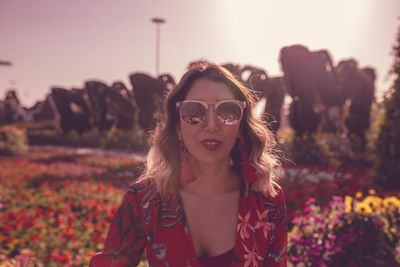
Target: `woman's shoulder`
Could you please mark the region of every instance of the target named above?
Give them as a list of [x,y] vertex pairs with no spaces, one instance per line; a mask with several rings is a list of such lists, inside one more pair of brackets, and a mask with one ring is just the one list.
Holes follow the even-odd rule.
[[251,192],[261,199],[270,201],[275,202],[283,202],[285,199],[284,189],[278,184],[274,182],[274,183],[271,184],[271,186],[270,190],[266,189],[265,187],[261,189],[255,188],[251,190]]
[[127,192],[128,195],[134,195],[136,199],[136,201],[143,202],[148,202],[152,200],[156,199],[160,197],[160,193],[158,192],[156,184],[154,180],[152,179],[140,179],[135,181],[130,184],[128,189]]
[[276,194],[274,198],[277,199],[284,199],[285,195],[283,187],[276,183],[273,184],[274,191],[275,189]]
[[261,192],[256,191],[252,191],[255,201],[252,203],[256,203],[256,208],[262,213],[267,210],[268,217],[272,220],[277,220],[286,219],[286,205],[285,200],[284,189],[279,185],[274,183],[272,185],[275,191],[273,195],[266,190]]

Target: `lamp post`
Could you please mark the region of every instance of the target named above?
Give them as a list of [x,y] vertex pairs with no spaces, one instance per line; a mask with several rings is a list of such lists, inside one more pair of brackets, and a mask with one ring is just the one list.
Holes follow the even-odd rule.
[[0,65],[10,66],[13,64],[9,61],[4,61],[0,60]]
[[156,69],[156,73],[157,77],[159,75],[160,55],[160,24],[165,23],[165,19],[158,17],[154,17],[153,19],[152,17],[152,22],[156,24],[156,61],[155,65]]

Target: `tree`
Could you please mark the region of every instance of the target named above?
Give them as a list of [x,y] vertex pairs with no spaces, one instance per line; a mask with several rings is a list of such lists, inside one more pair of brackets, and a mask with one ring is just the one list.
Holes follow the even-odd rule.
[[383,117],[378,128],[378,134],[375,143],[374,181],[378,184],[384,187],[396,190],[400,190],[400,26],[399,29],[396,42],[393,48],[395,58],[392,71],[395,78],[393,86],[389,92],[385,97],[383,104],[384,112]]

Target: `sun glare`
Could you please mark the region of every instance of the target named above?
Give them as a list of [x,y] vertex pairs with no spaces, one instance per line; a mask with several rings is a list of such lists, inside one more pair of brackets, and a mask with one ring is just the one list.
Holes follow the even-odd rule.
[[359,38],[371,5],[369,0],[360,0],[348,1],[344,0],[328,1],[313,0],[307,1],[255,1],[225,0],[220,6],[225,17],[219,19],[224,25],[224,36],[230,43],[228,48],[235,57],[239,59],[251,56],[256,63],[267,62],[274,68],[270,70],[277,74],[279,65],[277,62],[279,50],[284,46],[300,43],[305,45],[312,49],[327,49],[334,55],[346,55],[350,56],[349,51],[354,49],[354,40]]

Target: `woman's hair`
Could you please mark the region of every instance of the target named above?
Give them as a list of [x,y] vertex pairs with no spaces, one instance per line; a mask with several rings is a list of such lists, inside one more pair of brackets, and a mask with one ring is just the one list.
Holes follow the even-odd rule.
[[[265,191],[272,196],[276,196],[276,185],[277,173],[280,162],[276,152],[276,142],[274,136],[267,128],[261,119],[255,118],[252,111],[256,102],[256,98],[251,90],[248,89],[244,86],[225,68],[205,61],[201,61],[196,63],[192,63],[189,68],[175,88],[170,91],[167,95],[165,105],[159,121],[150,139],[150,149],[147,158],[146,168],[138,181],[144,181],[150,179],[154,180],[160,193],[171,193],[176,192],[180,185],[179,179],[181,170],[180,159],[180,146],[177,133],[177,126],[180,119],[178,111],[176,107],[176,102],[184,100],[189,91],[196,80],[203,78],[216,82],[220,82],[226,85],[231,91],[237,100],[246,101],[246,105],[240,127],[240,132],[247,149],[249,163],[254,167],[258,175],[261,179],[254,184],[256,191]],[[242,160],[240,154],[237,141],[231,153],[231,157],[234,169],[242,178],[244,183],[243,171],[241,165]],[[246,186],[246,195],[248,192],[248,186]]]

